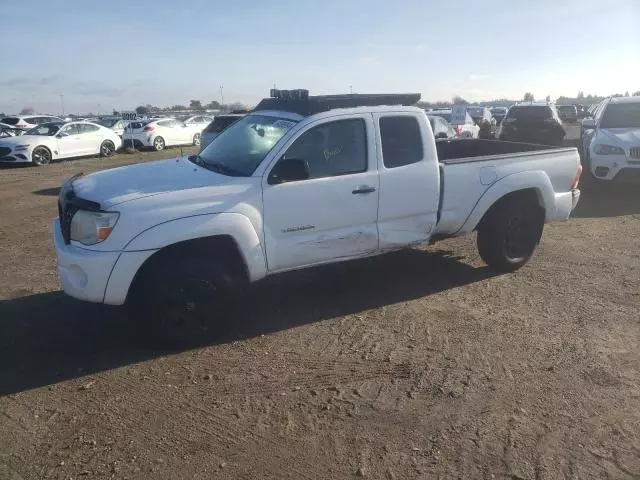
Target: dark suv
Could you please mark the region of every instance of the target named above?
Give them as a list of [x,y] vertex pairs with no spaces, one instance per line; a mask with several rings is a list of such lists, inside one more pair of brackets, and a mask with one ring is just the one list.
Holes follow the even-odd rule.
[[555,106],[550,104],[523,104],[513,106],[509,110],[502,123],[499,139],[505,141],[532,143],[557,146],[562,146],[566,132],[564,129]]

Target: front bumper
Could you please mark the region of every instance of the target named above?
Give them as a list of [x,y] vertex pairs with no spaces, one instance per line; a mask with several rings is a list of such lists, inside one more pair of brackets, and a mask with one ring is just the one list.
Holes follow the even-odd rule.
[[65,293],[75,298],[91,302],[103,302],[108,281],[111,272],[121,252],[104,252],[89,250],[70,244],[65,244],[60,225],[59,220],[55,219],[52,223],[54,242],[57,260],[57,274]]
[[590,151],[590,172],[593,177],[602,180],[612,180],[618,176],[630,177],[640,175],[640,160],[627,158],[626,155],[597,155]]

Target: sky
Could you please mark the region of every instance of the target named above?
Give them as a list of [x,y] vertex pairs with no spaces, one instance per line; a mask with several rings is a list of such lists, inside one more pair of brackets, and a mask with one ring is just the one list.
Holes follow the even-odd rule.
[[161,105],[186,104],[191,100],[235,102],[254,105],[273,88],[308,88],[312,94],[421,92],[424,101],[450,100],[455,94],[472,101],[505,97],[519,100],[528,90],[538,98],[576,95],[578,91],[601,95],[640,91],[640,0],[279,0],[263,1],[167,0],[40,0],[20,1],[0,0],[2,66],[0,70],[0,112],[16,112],[28,106],[40,112],[61,113],[63,101],[66,112],[102,112],[131,109],[141,104]]

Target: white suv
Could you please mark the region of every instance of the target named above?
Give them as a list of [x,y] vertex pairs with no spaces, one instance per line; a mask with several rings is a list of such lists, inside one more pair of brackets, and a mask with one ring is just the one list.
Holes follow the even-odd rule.
[[0,119],[0,122],[11,126],[24,132],[34,127],[44,123],[63,122],[61,118],[49,115],[28,115],[26,116],[11,116]]
[[585,119],[582,124],[588,144],[585,149],[587,169],[595,179],[604,180],[640,178],[640,97],[635,97],[618,97],[607,100],[598,110],[595,119]]

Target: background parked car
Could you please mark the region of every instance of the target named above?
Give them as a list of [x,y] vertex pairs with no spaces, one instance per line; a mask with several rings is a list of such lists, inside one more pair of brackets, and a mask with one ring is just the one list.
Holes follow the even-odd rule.
[[208,126],[213,119],[213,116],[207,115],[192,115],[190,116],[180,116],[176,117],[176,121],[177,120],[186,124],[186,125],[195,129],[199,129],[200,133]]
[[640,180],[640,97],[618,97],[606,100],[598,110],[595,118],[583,120],[582,127],[585,131],[585,142],[583,146],[585,169],[594,177],[602,180],[633,179]]
[[201,141],[201,151],[205,148],[223,131],[239,119],[245,116],[244,114],[229,114],[225,115],[217,115],[202,132]]
[[508,109],[507,107],[494,107],[490,109],[490,111],[498,126],[502,122],[507,113]]
[[120,137],[122,138],[126,122],[119,117],[104,117],[93,122],[96,123],[112,130]]
[[24,135],[0,139],[0,162],[29,163],[36,165],[49,164],[52,160],[99,154],[103,156],[111,156],[121,145],[121,140],[112,130],[97,124],[86,122],[53,122],[39,125],[28,131]]
[[433,131],[434,137],[437,139],[452,139],[456,137],[456,133],[454,127],[445,119],[439,116],[435,115],[427,115]]
[[[465,119],[465,123],[457,125],[452,123],[457,137],[466,138],[479,138],[479,134],[480,128],[474,121],[469,113],[467,111]],[[444,118],[447,122],[451,123],[452,109],[435,109],[428,113]]]
[[564,122],[576,122],[578,118],[578,113],[576,105],[558,105],[557,109],[560,119]]
[[532,103],[520,104],[511,107],[502,123],[499,139],[505,141],[535,143],[540,144],[560,146],[563,142],[566,134],[562,122],[554,105],[543,103]]
[[25,116],[10,116],[0,119],[0,123],[8,124],[24,132],[31,129],[36,126],[44,123],[59,122],[63,121],[61,118],[49,115],[27,115]]
[[497,126],[497,121],[493,117],[489,109],[485,107],[469,107],[467,111],[475,122],[480,127],[479,138],[487,139],[495,137]]
[[163,150],[166,147],[184,145],[193,145],[198,146],[201,142],[201,131],[198,125],[189,125],[172,118],[165,118],[167,119],[136,121],[131,122],[126,126],[124,136],[124,145],[136,148],[152,148],[157,151]]

